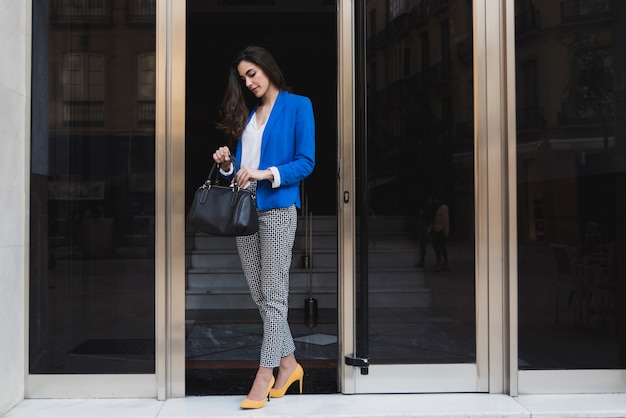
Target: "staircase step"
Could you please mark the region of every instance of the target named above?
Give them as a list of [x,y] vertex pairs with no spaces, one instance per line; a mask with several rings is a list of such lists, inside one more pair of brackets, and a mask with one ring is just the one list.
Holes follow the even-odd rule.
[[[409,234],[397,235],[399,234],[388,231],[369,238],[368,250],[371,252],[382,251],[418,249],[418,245]],[[217,237],[199,233],[195,236],[187,237],[187,250],[226,250],[237,251],[235,237]],[[337,250],[337,235],[333,232],[313,235],[311,245],[313,251],[320,250]],[[297,235],[294,242],[294,252],[304,252],[306,245],[304,236]]]
[[[247,289],[221,287],[219,290],[196,288],[191,291],[187,291],[185,306],[186,310],[207,309],[257,309]],[[315,292],[311,293],[312,297],[318,300],[318,308],[337,308],[337,296],[335,287],[329,288],[318,288]],[[308,288],[300,287],[290,288],[289,299],[290,306],[301,307],[305,300],[310,296]]]
[[[195,250],[190,253],[188,268],[222,268],[226,267],[236,269],[241,268],[241,262],[237,252],[221,250]],[[312,264],[315,267],[322,267],[327,268],[332,267],[336,268],[337,264],[337,252],[332,250],[324,251],[320,251],[314,252]],[[292,265],[297,266],[302,265],[302,258],[303,254],[294,252],[292,259]]]
[[[207,249],[190,251],[187,255],[187,264],[188,268],[214,267],[215,268],[227,267],[232,268],[240,268],[240,259],[236,249],[231,250],[222,248],[213,250]],[[368,263],[370,268],[383,267],[388,267],[392,261],[396,267],[407,268],[417,265],[419,256],[418,251],[414,249],[400,248],[396,249],[390,248],[383,248],[379,249],[371,249],[368,253]],[[313,252],[311,258],[313,268],[336,268],[337,264],[337,251],[333,249],[318,249]],[[292,257],[292,266],[296,267],[304,265],[304,252],[294,250]]]
[[[212,288],[195,288],[186,292],[186,309],[190,310],[201,309],[254,309],[255,307],[247,288],[234,288],[222,287],[216,290]],[[431,300],[431,293],[429,289],[421,288],[409,289],[397,289],[384,288],[376,290],[372,288],[369,294],[369,307],[374,308],[382,308],[391,306],[398,307],[425,308],[430,306]],[[337,308],[337,293],[335,287],[316,287],[309,295],[309,289],[305,286],[290,287],[289,302],[290,306],[299,306],[310,296],[318,300],[318,308]]]
[[[245,278],[242,270],[224,269],[193,269],[188,271],[187,276],[187,288],[200,287],[210,287],[219,288],[223,286],[232,286],[236,283],[243,286],[247,286]],[[311,273],[313,286],[332,286],[337,287],[337,270],[329,269],[324,270],[318,269]],[[309,278],[309,273],[304,270],[292,270],[290,274],[290,284],[296,286],[302,284],[308,284]]]
[[[237,251],[236,245],[236,241],[234,237],[221,237],[213,236],[201,233],[186,237],[187,250],[227,250]],[[294,252],[303,251],[309,244],[314,249],[337,249],[337,234],[334,232],[316,232],[312,238],[312,242],[306,243],[306,237],[302,234],[297,234],[294,243]]]
[[[370,219],[368,227],[370,235],[368,245],[369,293],[369,303],[371,307],[399,306],[404,307],[430,307],[430,290],[424,286],[424,272],[415,268],[419,255],[418,243],[410,236],[405,217],[379,217]],[[203,233],[187,231],[186,242],[186,260],[187,272],[186,309],[256,309],[251,299],[236,247],[235,238],[211,236]],[[309,278],[312,282],[312,296],[317,299],[319,308],[336,308],[338,291],[337,217],[313,217],[312,243],[306,241],[304,217],[300,217],[293,253],[290,282],[290,305],[299,307],[309,295]],[[310,273],[304,264],[305,248],[310,244],[312,248],[311,262],[312,268]]]
[[[371,307],[384,307],[392,305],[398,307],[430,307],[430,289],[424,287],[424,274],[420,271],[408,271],[399,269],[395,271],[387,271],[371,272],[369,278],[369,302]],[[203,309],[250,308],[249,291],[243,273],[231,273],[229,278],[227,273],[216,274],[216,279],[208,273],[196,272],[207,275],[189,279],[193,286],[189,286],[186,292],[186,309]],[[336,308],[337,299],[336,272],[328,272],[325,276],[315,277],[312,288],[312,295],[317,299],[320,307]],[[304,274],[292,274],[290,286],[290,303],[298,303],[309,295],[308,276]],[[218,284],[214,285],[213,280],[217,280]]]

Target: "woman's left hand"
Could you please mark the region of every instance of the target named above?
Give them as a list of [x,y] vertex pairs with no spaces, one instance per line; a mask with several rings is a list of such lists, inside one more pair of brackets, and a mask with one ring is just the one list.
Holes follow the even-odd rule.
[[239,185],[245,185],[251,180],[263,180],[267,179],[269,180],[273,180],[273,175],[271,170],[267,169],[263,170],[253,169],[243,166],[237,171],[237,181]]

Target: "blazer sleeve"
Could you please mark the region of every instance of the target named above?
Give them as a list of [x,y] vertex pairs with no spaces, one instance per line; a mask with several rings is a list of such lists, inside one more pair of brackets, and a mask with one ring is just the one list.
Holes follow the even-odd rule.
[[303,180],[311,174],[315,165],[315,123],[312,103],[308,97],[292,95],[293,101],[289,106],[292,106],[290,112],[296,112],[293,116],[295,120],[293,127],[294,144],[293,155],[293,159],[285,164],[281,164],[276,166],[280,173],[281,181],[281,186],[287,186],[296,184]]

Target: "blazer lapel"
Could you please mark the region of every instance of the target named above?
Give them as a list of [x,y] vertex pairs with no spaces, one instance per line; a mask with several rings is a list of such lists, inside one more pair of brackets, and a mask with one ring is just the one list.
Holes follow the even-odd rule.
[[265,128],[263,133],[262,144],[262,151],[264,150],[267,144],[267,139],[270,133],[275,126],[280,117],[285,105],[285,93],[281,90],[272,109]]

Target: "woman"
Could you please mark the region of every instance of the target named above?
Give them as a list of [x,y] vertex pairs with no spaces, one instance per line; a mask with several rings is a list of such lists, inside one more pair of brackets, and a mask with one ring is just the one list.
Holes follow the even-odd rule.
[[[221,107],[221,120],[217,126],[230,139],[237,140],[235,158],[241,163],[236,172],[238,183],[255,191],[259,220],[259,231],[253,235],[236,238],[238,251],[253,300],[257,304],[263,323],[263,335],[260,357],[260,366],[248,395],[240,405],[244,409],[262,408],[269,397],[282,397],[294,381],[299,381],[301,394],[304,372],[294,355],[295,346],[287,320],[288,312],[289,273],[297,224],[297,210],[300,206],[300,182],[310,175],[315,165],[315,125],[311,101],[305,97],[293,94],[287,88],[282,72],[269,51],[257,46],[251,46],[244,49],[233,62],[230,69],[228,83]],[[230,156],[230,147],[222,146],[215,151],[213,158],[219,165],[222,176],[232,179],[234,172]],[[246,104],[244,85],[253,95],[257,103],[249,110]],[[279,370],[275,379],[273,371],[277,366]]]

